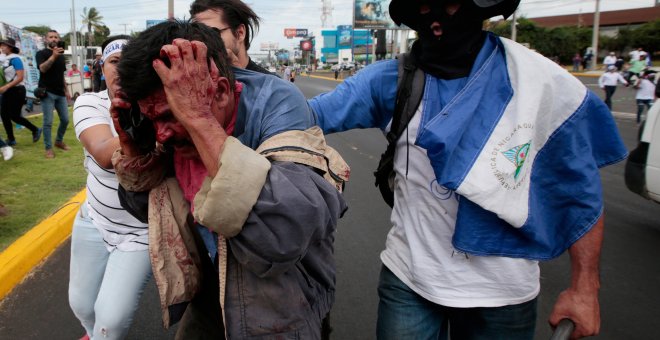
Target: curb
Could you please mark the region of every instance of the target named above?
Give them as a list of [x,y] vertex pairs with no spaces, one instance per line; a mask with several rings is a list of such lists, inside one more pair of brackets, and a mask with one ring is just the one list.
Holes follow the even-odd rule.
[[343,82],[343,79],[336,79],[328,77],[323,76],[311,75],[308,77],[314,78],[328,80],[339,82]]
[[86,192],[84,188],[53,214],[38,224],[13,243],[4,251],[0,255],[0,301],[32,271],[34,267],[40,263],[46,258],[61,244],[70,236],[73,222],[80,205],[86,199]]

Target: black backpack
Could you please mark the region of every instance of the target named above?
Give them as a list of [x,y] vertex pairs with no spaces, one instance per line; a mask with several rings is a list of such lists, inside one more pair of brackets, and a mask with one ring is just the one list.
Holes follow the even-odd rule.
[[391,207],[393,206],[394,198],[393,190],[395,173],[393,167],[394,155],[397,141],[407,126],[410,120],[415,113],[420,103],[424,91],[425,79],[424,72],[418,69],[409,53],[398,55],[399,62],[398,67],[397,96],[393,115],[391,128],[386,137],[388,144],[386,151],[382,154],[378,167],[374,174],[376,178],[375,184],[379,189],[386,203]]

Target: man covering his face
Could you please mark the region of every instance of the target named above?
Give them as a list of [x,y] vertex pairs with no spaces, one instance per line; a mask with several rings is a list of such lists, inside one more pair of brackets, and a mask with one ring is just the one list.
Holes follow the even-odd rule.
[[[112,102],[115,124],[121,127],[120,139],[122,148],[116,152],[113,162],[122,187],[120,194],[128,210],[148,222],[154,275],[158,284],[165,326],[169,326],[183,317],[177,336],[181,338],[224,338],[239,339],[266,336],[297,336],[307,339],[320,339],[321,320],[329,311],[334,300],[335,269],[333,255],[334,228],[346,207],[340,191],[350,171],[339,155],[326,145],[302,96],[293,86],[275,77],[229,66],[225,48],[217,32],[202,24],[186,22],[166,22],[144,31],[124,49],[119,71],[123,93]],[[146,191],[150,197],[139,196]]]

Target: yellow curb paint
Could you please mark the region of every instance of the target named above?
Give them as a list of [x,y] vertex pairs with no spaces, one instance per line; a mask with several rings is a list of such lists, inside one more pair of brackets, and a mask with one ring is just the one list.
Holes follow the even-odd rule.
[[574,72],[570,72],[573,76],[578,77],[589,77],[596,78],[600,77],[600,74],[584,73]]
[[38,264],[47,257],[64,241],[68,238],[71,233],[73,222],[80,205],[86,199],[86,191],[83,189],[60,208],[60,210],[40,223],[18,239],[0,254],[0,301]]
[[312,75],[311,75],[308,77],[314,78],[328,80],[339,82],[343,82],[343,79],[336,79],[328,77]]

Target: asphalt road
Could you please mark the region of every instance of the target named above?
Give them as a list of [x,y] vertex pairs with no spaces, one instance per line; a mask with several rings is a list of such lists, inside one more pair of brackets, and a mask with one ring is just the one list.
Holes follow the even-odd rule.
[[[600,339],[660,339],[657,321],[660,310],[660,268],[657,264],[660,253],[660,206],[628,192],[623,181],[623,164],[617,164],[601,170],[606,206],[606,227],[601,269],[602,277],[601,300],[602,323]],[[385,146],[383,135],[378,130],[362,130],[331,135],[327,139],[343,156],[352,168],[352,175],[345,194],[350,208],[340,223],[336,239],[337,275],[337,300],[332,312],[333,339],[374,339],[377,301],[376,287],[380,264],[379,258],[389,226],[388,208],[382,201],[373,183],[372,173]],[[67,296],[69,245],[68,241],[0,304],[0,339],[75,339],[84,333],[68,306]],[[546,321],[556,297],[568,284],[570,270],[567,255],[542,264],[542,289],[539,299],[539,312],[536,339],[548,339],[551,333]],[[173,339],[174,330],[162,330],[155,285],[150,283],[144,295],[128,337],[130,339]],[[296,83],[308,97],[333,89],[336,82],[298,76]],[[621,133],[628,148],[634,148],[637,126],[632,115],[616,114],[616,119]],[[634,92],[621,87],[615,96],[614,111],[635,112]],[[596,83],[596,78],[584,78],[587,85]]]

